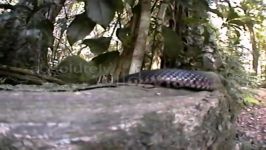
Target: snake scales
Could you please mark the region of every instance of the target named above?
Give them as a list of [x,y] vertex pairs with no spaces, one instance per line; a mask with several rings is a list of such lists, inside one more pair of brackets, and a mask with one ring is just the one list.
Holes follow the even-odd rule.
[[222,81],[221,77],[217,74],[213,72],[198,71],[194,71],[178,69],[159,69],[157,70],[148,70],[133,74],[126,76],[122,79],[118,80],[121,82],[128,82],[146,84],[150,84],[174,88],[186,88],[198,90],[206,90],[210,91],[214,90],[218,88],[222,85]]

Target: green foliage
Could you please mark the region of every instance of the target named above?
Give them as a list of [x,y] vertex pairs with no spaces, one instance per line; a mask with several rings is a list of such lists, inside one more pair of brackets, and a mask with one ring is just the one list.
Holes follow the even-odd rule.
[[250,105],[254,104],[256,105],[260,104],[259,100],[255,98],[255,97],[250,94],[245,94],[244,97],[244,103],[249,105],[252,104]]
[[89,62],[88,62],[79,56],[70,56],[66,57],[63,61],[60,62],[56,69],[58,73],[57,77],[62,80],[68,83],[82,83],[84,82],[92,84],[95,83],[100,76],[112,73],[114,71],[119,56],[119,52],[117,51],[113,51],[111,52],[107,52],[99,55],[95,57]]
[[[247,50],[243,48],[241,41],[243,37],[243,33],[248,33],[248,28],[250,27],[255,29],[253,25],[260,23],[259,21],[261,17],[258,17],[261,15],[253,14],[259,12],[261,5],[254,5],[255,1],[251,1],[247,0],[248,1],[242,1],[239,6],[234,6],[230,5],[230,1],[223,2],[217,5],[217,10],[208,10],[216,14],[223,19],[223,23],[222,28],[226,28],[227,30],[225,41],[221,41],[221,39],[216,39],[222,42],[215,41],[219,46],[219,53],[223,60],[223,68],[220,68],[220,73],[226,78],[227,82],[227,88],[229,92],[234,99],[238,100],[242,103],[255,103],[258,101],[251,95],[247,95],[248,91],[243,89],[243,87],[256,87],[257,85],[258,77],[253,75],[247,71],[245,67],[250,66],[247,61],[251,55]],[[219,35],[218,31],[216,34]],[[252,50],[249,51],[252,52]]]
[[[180,61],[187,61],[191,64],[200,62],[198,58],[202,55],[202,47],[213,43],[216,45],[220,39],[213,38],[218,36],[219,29],[215,29],[210,25],[207,11],[217,14],[224,21],[222,27],[227,27],[228,31],[227,37],[229,41],[223,41],[223,45],[220,51],[224,61],[224,67],[222,71],[223,75],[231,81],[235,86],[236,82],[240,86],[253,85],[252,78],[245,70],[243,62],[241,61],[242,55],[237,52],[240,41],[240,37],[247,26],[252,27],[257,24],[262,23],[265,18],[262,13],[264,9],[260,1],[246,0],[240,3],[240,6],[234,7],[230,6],[228,2],[218,3],[218,9],[211,9],[207,0],[172,0],[168,1],[150,1],[154,4],[152,20],[152,24],[149,31],[153,44],[151,50],[146,53],[153,55],[157,49],[160,56],[163,46],[165,55],[170,58],[176,58]],[[60,63],[58,67],[72,65],[72,67],[77,68],[74,64],[98,68],[102,67],[104,71],[89,73],[74,74],[74,80],[85,81],[96,78],[101,74],[108,73],[112,71],[114,65],[119,57],[119,52],[107,52],[116,29],[116,35],[121,42],[124,48],[133,43],[132,27],[139,28],[133,24],[131,26],[131,21],[140,15],[140,6],[136,0],[78,0],[85,2],[85,7],[81,7],[83,13],[76,15],[72,11],[66,11],[66,16],[74,17],[74,19],[67,28],[67,39],[72,47],[77,41],[82,40],[82,43],[89,47],[95,57],[89,63],[77,56],[71,56]],[[33,12],[29,9],[23,10],[32,13],[28,18],[26,26],[21,29],[25,29],[25,33],[33,33],[29,36],[24,36],[25,43],[29,42],[33,43],[37,40],[35,32],[38,28],[38,33],[41,33],[43,38],[39,41],[44,45],[51,47],[53,42],[53,31],[54,27],[51,21],[43,18],[39,18],[38,14],[47,11],[47,8],[53,5],[53,2],[47,3],[44,1],[37,1],[32,4],[36,5]],[[157,19],[160,12],[160,6],[164,3],[169,3],[166,15],[164,19],[163,25],[169,25],[169,28],[163,27],[161,32],[161,20]],[[96,35],[97,38],[83,39],[95,29],[96,23],[104,27],[104,31]],[[72,50],[73,47],[69,48],[63,46],[68,46],[63,39],[58,45],[64,45],[57,51],[60,56],[67,52],[58,51],[64,49]],[[9,33],[4,27],[0,29],[0,39]],[[265,41],[265,36],[257,33],[256,37]],[[99,37],[99,35],[111,34],[110,30],[114,30],[110,37]],[[171,27],[168,22],[170,17],[174,23]],[[264,49],[263,45],[258,42],[258,49]],[[65,17],[65,24],[69,23],[68,17]],[[0,18],[11,17],[13,17],[1,15]],[[7,39],[5,43],[11,45]],[[12,32],[17,35],[21,32]],[[263,28],[261,28],[261,34],[263,34]],[[64,35],[64,28],[61,34]],[[237,12],[240,8],[241,13]],[[0,56],[3,53],[1,49]],[[74,0],[71,4],[75,4]],[[123,6],[127,6],[125,10]],[[93,73],[96,75],[91,77]],[[114,20],[118,22],[111,22]],[[71,79],[67,77],[67,80]]]
[[130,45],[130,44],[132,41],[132,36],[130,32],[130,28],[118,28],[116,32],[116,35],[120,41],[121,41],[124,46],[126,46]]
[[98,65],[101,65],[102,63],[106,63],[110,62],[114,59],[118,57],[119,57],[119,52],[117,51],[110,51],[112,52],[107,52],[97,56],[98,57],[94,57],[91,61]]
[[100,54],[107,51],[109,47],[111,39],[111,37],[99,37],[101,38],[87,39],[83,40],[83,42],[81,43],[85,44],[85,45],[90,47],[90,51],[96,55]]
[[253,76],[245,70],[243,61],[241,58],[243,55],[239,52],[234,49],[237,48],[237,44],[235,47],[235,44],[233,40],[232,39],[232,43],[233,47],[227,46],[229,47],[223,47],[220,51],[223,62],[223,68],[220,69],[221,73],[228,81],[233,83],[232,85],[236,87],[234,88],[238,88],[242,86],[256,86],[255,81],[255,77]]
[[95,64],[99,70],[99,73],[97,74],[101,75],[112,74],[115,69],[117,62],[118,58],[119,60],[119,56],[120,56],[118,51],[110,51],[112,52],[107,52],[99,55],[93,58],[90,62],[91,63]]
[[96,83],[98,76],[98,68],[93,63],[89,63],[85,60],[78,56],[69,56],[64,59],[64,60],[60,62],[56,69],[58,73],[57,77],[62,80],[69,83],[81,83],[85,82],[90,83]]
[[67,30],[67,38],[71,46],[72,45],[73,45],[76,41],[81,40],[89,34],[93,29],[95,27],[96,23],[91,20],[91,19],[87,17],[85,13],[79,15],[78,16],[77,14],[74,20],[71,23]]
[[[106,29],[114,18],[116,12],[120,12],[123,8],[123,4],[121,0],[81,0],[85,2],[85,12],[81,14],[75,16],[75,19],[71,23],[67,30],[67,38],[71,46],[78,40],[83,40],[82,43],[89,47],[91,52],[95,55],[92,61],[86,63],[82,60],[78,60],[81,58],[77,58],[65,59],[67,65],[77,63],[81,64],[84,66],[86,66],[98,68],[97,72],[92,73],[96,75],[92,78],[105,74],[103,73],[109,74],[112,69],[114,65],[108,65],[112,63],[110,62],[115,62],[119,55],[119,52],[107,52],[109,48],[111,41],[112,37],[100,37],[96,38],[84,39],[87,35],[89,35],[94,28],[97,23]],[[79,76],[82,79],[76,79],[81,81],[85,81],[85,77],[90,79],[91,73],[74,74],[75,78]],[[61,63],[66,64],[62,61],[59,66],[61,66]],[[101,60],[101,62],[98,61]]]
[[171,58],[176,58],[179,54],[180,56],[180,53],[183,49],[183,43],[180,37],[172,30],[166,27],[163,27],[162,32],[162,33],[164,40],[164,51],[167,56]]
[[123,4],[121,0],[86,0],[86,2],[85,7],[87,16],[92,20],[97,23],[103,26],[103,27],[107,27],[109,24],[113,19],[116,11],[118,11],[122,10],[123,6]]

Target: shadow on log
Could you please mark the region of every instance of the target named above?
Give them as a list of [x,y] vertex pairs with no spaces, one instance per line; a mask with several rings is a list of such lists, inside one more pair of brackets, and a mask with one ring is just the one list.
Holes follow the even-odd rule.
[[77,92],[21,92],[1,91],[0,98],[0,149],[28,150],[32,149],[59,150],[65,149],[76,150],[119,150],[130,149],[134,150],[145,149],[165,149],[169,150],[190,149],[233,149],[235,132],[233,122],[235,117],[236,103],[225,93],[218,91],[209,92],[205,91],[196,91],[179,90],[163,88],[145,88],[137,86],[119,86],[115,88],[106,88]]

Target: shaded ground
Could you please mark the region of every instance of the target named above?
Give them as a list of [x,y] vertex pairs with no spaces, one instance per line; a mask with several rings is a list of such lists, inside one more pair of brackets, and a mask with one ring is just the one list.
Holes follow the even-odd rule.
[[247,150],[251,149],[258,150],[266,150],[266,89],[260,89],[256,90],[257,95],[258,94],[256,98],[260,100],[262,103],[262,105],[256,106],[249,106],[242,110],[237,120],[237,139],[242,143],[243,143],[241,150],[243,149]]

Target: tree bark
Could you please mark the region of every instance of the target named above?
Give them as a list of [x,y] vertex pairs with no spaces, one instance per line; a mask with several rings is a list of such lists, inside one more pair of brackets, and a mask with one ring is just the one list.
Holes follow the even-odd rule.
[[252,58],[253,56],[252,64],[252,68],[256,75],[258,74],[258,70],[259,58],[260,54],[257,48],[257,44],[254,29],[253,31],[253,27],[252,25],[248,25],[248,28],[250,33],[250,37],[252,48]]
[[150,22],[150,18],[151,14],[150,9],[151,5],[151,1],[147,0],[142,0],[140,1],[141,7],[141,13],[139,25],[137,38],[135,43],[132,60],[129,72],[131,74],[140,71],[141,69],[142,64],[145,52],[146,43],[148,35],[149,28]]
[[130,66],[133,53],[134,45],[134,44],[136,40],[139,26],[140,18],[139,4],[132,8],[132,15],[131,19],[128,24],[129,25],[124,28],[129,28],[130,30],[129,34],[131,35],[130,39],[127,39],[130,41],[123,43],[122,41],[123,51],[119,59],[115,70],[114,75],[115,80],[117,80],[122,77],[128,74]]
[[[153,49],[151,50],[154,51],[152,56],[151,69],[159,69],[161,65],[162,60],[161,59],[160,57],[163,49],[164,49],[164,44],[160,44],[159,48]],[[165,17],[166,15],[166,11],[168,7],[168,4],[166,3],[161,2],[160,9],[158,15],[157,14],[159,28],[158,29],[159,33],[160,32],[162,31],[162,27],[164,24]],[[161,41],[160,41],[161,43],[163,42]]]

